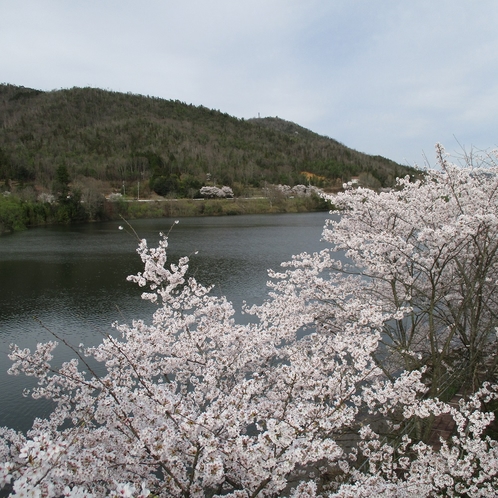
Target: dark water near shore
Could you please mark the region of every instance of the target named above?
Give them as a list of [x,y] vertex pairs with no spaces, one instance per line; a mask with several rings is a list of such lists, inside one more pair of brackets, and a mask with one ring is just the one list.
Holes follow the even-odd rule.
[[[135,251],[137,243],[135,236],[118,229],[118,222],[76,226],[39,228],[0,237],[0,425],[22,430],[28,429],[34,416],[45,416],[50,408],[49,402],[22,397],[22,390],[35,385],[30,378],[6,375],[11,363],[7,356],[10,342],[32,348],[40,341],[54,340],[46,328],[62,335],[72,344],[94,345],[101,341],[102,332],[109,332],[112,321],[127,323],[136,318],[148,319],[155,307],[140,299],[141,290],[134,284],[126,281],[126,276],[142,270],[141,261]],[[320,241],[323,226],[328,215],[324,213],[293,214],[181,219],[169,235],[169,263],[185,255],[191,255],[190,271],[202,284],[215,286],[213,292],[228,296],[238,310],[244,300],[250,304],[263,302],[266,293],[267,269],[276,268],[294,254],[321,250],[327,245]],[[148,240],[149,246],[156,245],[159,231],[168,232],[174,221],[170,219],[134,220],[133,227],[140,237]],[[61,362],[73,356],[66,347],[58,347],[56,361]]]

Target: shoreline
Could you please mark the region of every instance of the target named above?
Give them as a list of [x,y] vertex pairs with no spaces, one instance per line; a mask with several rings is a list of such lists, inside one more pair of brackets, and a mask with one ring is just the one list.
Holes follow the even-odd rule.
[[161,217],[176,217],[227,216],[249,214],[266,214],[326,211],[331,210],[331,205],[322,198],[311,197],[304,197],[286,198],[275,200],[264,197],[218,199],[159,199],[125,200],[109,203],[110,214],[109,219],[114,219],[115,215],[127,217],[131,219]]
[[[60,218],[57,214],[58,205],[52,205],[40,203],[28,203],[18,202],[15,209],[10,210],[8,219],[2,219],[2,213],[0,209],[0,235],[37,227],[53,225],[66,225],[118,220],[124,218],[128,220],[151,218],[156,218],[220,216],[233,216],[249,214],[273,214],[319,212],[325,212],[333,209],[333,205],[322,198],[315,196],[280,198],[258,197],[219,199],[185,199],[179,198],[165,199],[120,199],[115,201],[105,200],[95,215],[77,219]],[[43,212],[41,216],[33,216],[33,211],[38,209]],[[80,206],[85,207],[84,202]]]

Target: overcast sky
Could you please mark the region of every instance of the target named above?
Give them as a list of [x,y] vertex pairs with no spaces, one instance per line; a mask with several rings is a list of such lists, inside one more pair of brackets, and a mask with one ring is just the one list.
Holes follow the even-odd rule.
[[442,142],[449,152],[459,153],[461,147],[487,149],[498,146],[498,0],[481,0],[233,0],[0,0],[0,82],[46,90],[87,86],[172,99],[216,109],[240,118],[277,116],[333,138],[359,151],[384,156],[404,164],[424,165],[424,155],[433,163],[435,142]]

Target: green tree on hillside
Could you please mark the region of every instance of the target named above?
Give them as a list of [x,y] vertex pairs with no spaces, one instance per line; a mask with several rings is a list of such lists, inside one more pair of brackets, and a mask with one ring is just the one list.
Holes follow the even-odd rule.
[[53,191],[59,200],[60,201],[66,199],[69,194],[69,190],[70,178],[68,170],[66,164],[62,164],[57,168],[53,187]]

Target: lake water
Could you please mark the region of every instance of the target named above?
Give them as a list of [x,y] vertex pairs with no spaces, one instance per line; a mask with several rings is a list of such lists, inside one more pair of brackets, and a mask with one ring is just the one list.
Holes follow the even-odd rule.
[[[26,431],[35,416],[46,416],[50,409],[49,402],[21,396],[23,389],[33,386],[32,380],[23,376],[13,377],[6,373],[12,362],[7,358],[10,343],[32,348],[39,342],[54,340],[47,328],[65,337],[71,344],[95,345],[100,342],[103,332],[109,332],[111,322],[128,323],[137,318],[148,320],[155,307],[140,299],[141,290],[134,284],[126,281],[126,276],[142,270],[140,258],[136,253],[137,238],[125,230],[119,231],[117,222],[76,226],[39,228],[0,237],[0,425]],[[213,292],[228,296],[238,310],[244,300],[250,304],[263,302],[266,294],[267,269],[276,268],[294,254],[321,250],[327,245],[319,239],[328,213],[304,213],[298,214],[241,216],[206,218],[182,218],[169,235],[169,263],[185,255],[191,255],[190,271],[203,285],[215,285]],[[175,222],[171,219],[133,220],[133,229],[152,246],[158,242],[160,232],[168,232]],[[56,351],[58,363],[73,356],[67,348],[59,346]]]

